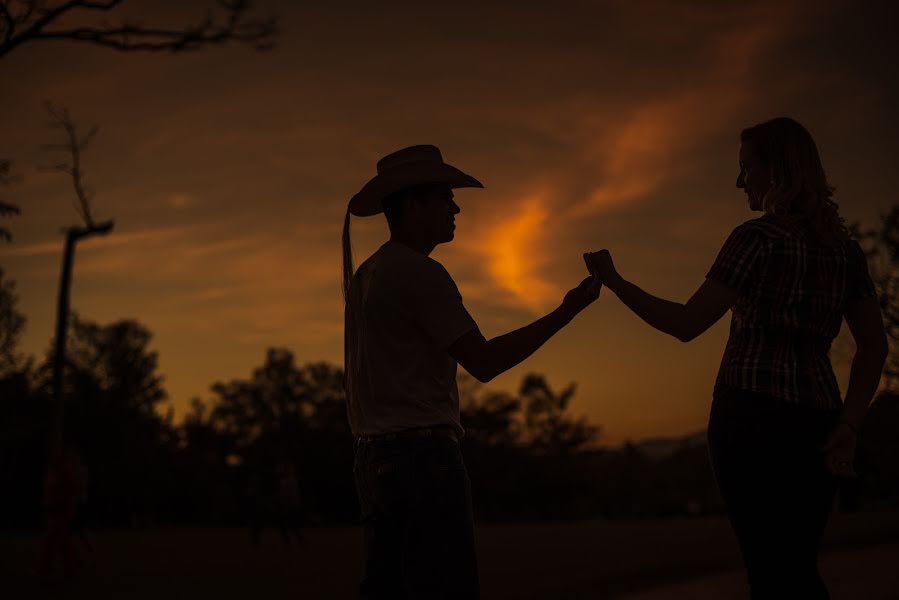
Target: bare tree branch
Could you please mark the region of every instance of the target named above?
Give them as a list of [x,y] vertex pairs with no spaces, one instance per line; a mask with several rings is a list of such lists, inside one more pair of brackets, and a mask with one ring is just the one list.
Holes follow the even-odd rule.
[[21,14],[15,14],[10,9],[10,0],[0,0],[0,32],[4,36],[0,46],[0,58],[25,42],[43,40],[62,40],[84,42],[121,51],[152,52],[181,52],[195,50],[205,46],[236,42],[249,44],[258,50],[271,49],[276,31],[276,18],[256,19],[248,17],[252,4],[249,0],[217,0],[218,12],[222,13],[218,18],[212,13],[198,23],[175,29],[170,29],[123,23],[118,26],[109,26],[104,23],[91,27],[48,29],[65,15],[77,11],[93,11],[106,12],[121,4],[125,0],[109,0],[104,2],[84,0],[71,0],[50,8],[42,8],[40,0],[22,0],[27,10]]
[[54,170],[62,171],[71,176],[77,201],[77,208],[85,222],[84,226],[67,227],[57,307],[56,336],[54,344],[53,385],[53,393],[50,408],[49,449],[50,456],[56,456],[62,447],[65,408],[63,378],[66,361],[66,341],[67,337],[71,286],[75,249],[78,242],[89,237],[109,234],[115,223],[111,220],[100,223],[93,222],[90,207],[90,192],[84,184],[81,156],[97,130],[96,126],[85,136],[79,137],[77,129],[68,111],[64,108],[58,108],[47,101],[46,106],[52,128],[64,130],[64,144],[54,145],[57,149],[61,147],[68,150],[70,161],[55,165]]
[[113,226],[112,221],[99,224],[95,223],[92,216],[90,203],[93,196],[92,190],[84,183],[84,172],[81,159],[82,154],[98,131],[98,127],[94,126],[86,135],[79,137],[78,131],[67,109],[57,107],[48,101],[45,106],[50,118],[49,125],[53,128],[64,130],[65,143],[44,145],[45,149],[65,151],[69,153],[70,161],[44,167],[44,169],[62,172],[68,174],[72,179],[76,200],[76,210],[81,217],[85,224],[85,229],[79,229],[79,237],[83,237],[92,233],[107,233]]
[[[29,39],[33,39],[41,32],[43,28],[73,9],[80,3],[76,0],[70,0],[51,9],[43,9],[43,3],[38,0],[24,0],[21,4],[25,5],[25,12],[12,17],[12,30],[19,26],[25,26],[24,30],[17,35],[10,35],[10,39],[0,47],[0,58]],[[40,14],[39,18],[32,20],[34,13]],[[7,1],[7,5],[12,4]],[[10,34],[15,33],[11,30]]]

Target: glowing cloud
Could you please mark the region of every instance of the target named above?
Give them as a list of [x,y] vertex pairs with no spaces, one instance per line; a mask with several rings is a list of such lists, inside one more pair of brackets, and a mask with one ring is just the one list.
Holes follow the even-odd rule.
[[596,136],[598,142],[583,149],[586,162],[597,165],[602,175],[599,183],[585,199],[570,206],[564,214],[565,218],[578,219],[593,215],[612,205],[638,201],[661,189],[676,173],[676,169],[686,167],[684,157],[721,131],[741,122],[738,116],[751,99],[748,88],[744,85],[766,49],[780,36],[784,34],[782,23],[789,20],[776,19],[720,39],[709,49],[710,61],[706,71],[694,85],[684,90],[673,89],[668,96],[636,104],[620,121]]
[[534,312],[539,312],[545,308],[546,304],[559,296],[558,288],[543,277],[540,271],[546,261],[539,249],[544,247],[543,239],[548,213],[545,196],[535,195],[523,200],[517,213],[505,218],[490,230],[476,248],[486,257],[487,270],[496,284]]

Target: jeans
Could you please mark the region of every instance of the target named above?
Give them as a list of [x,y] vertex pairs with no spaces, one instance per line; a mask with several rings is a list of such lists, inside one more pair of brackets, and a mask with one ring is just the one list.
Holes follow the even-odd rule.
[[364,532],[364,563],[359,598],[394,600],[411,599],[478,599],[480,595],[474,540],[470,482],[457,440],[441,437],[361,442],[356,447],[354,473]]
[[710,455],[717,483],[725,503],[730,521],[740,546],[753,600],[787,599],[824,600],[830,597],[817,569],[818,551],[837,488],[836,480],[826,469],[821,447],[839,419],[839,411],[827,411],[790,404],[773,397],[717,386],[711,411],[708,433]]

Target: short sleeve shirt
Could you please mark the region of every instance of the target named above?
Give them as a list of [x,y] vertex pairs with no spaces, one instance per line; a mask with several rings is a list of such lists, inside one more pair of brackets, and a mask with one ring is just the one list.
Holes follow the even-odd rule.
[[478,327],[464,306],[460,292],[450,275],[440,263],[399,243],[387,242],[370,258],[362,264],[354,275],[347,298],[345,318],[345,365],[347,376],[348,419],[355,435],[378,435],[416,427],[452,425],[462,434],[459,412],[459,400],[456,382],[457,362],[449,355],[449,347],[463,335]]
[[738,297],[733,307],[730,333],[716,383],[742,390],[763,393],[791,402],[826,409],[838,408],[841,402],[840,392],[829,358],[830,345],[839,331],[847,308],[860,300],[876,295],[864,254],[856,241],[850,240],[834,245],[820,243],[802,219],[766,216],[741,224],[728,237],[706,277],[736,289]]

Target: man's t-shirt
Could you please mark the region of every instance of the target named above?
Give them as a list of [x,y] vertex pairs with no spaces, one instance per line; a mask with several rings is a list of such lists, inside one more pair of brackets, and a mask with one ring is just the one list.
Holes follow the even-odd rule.
[[354,435],[378,435],[410,428],[451,424],[462,434],[456,381],[457,362],[449,355],[448,348],[463,335],[478,327],[464,306],[461,295],[449,274],[440,263],[399,243],[389,241],[359,267],[353,278],[347,298],[345,317],[345,359],[348,417]]

